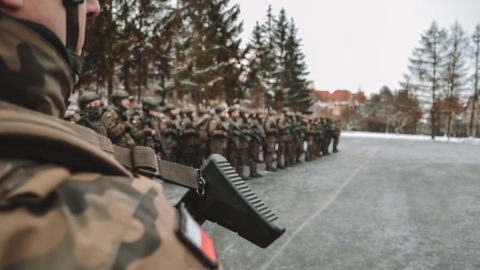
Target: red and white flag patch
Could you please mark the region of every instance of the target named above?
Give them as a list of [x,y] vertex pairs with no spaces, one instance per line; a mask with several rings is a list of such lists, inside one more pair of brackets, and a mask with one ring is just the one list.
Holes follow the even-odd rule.
[[215,248],[213,242],[208,235],[193,218],[188,212],[182,203],[179,208],[180,216],[179,224],[177,234],[180,239],[192,253],[208,267],[214,269],[218,268],[218,263]]

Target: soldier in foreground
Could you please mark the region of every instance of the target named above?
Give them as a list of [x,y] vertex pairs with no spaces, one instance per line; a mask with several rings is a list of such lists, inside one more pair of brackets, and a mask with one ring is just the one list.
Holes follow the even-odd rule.
[[126,170],[107,152],[113,150],[109,140],[84,127],[61,120],[66,110],[65,102],[68,98],[79,75],[79,56],[82,50],[86,20],[95,18],[99,12],[98,2],[93,0],[80,1],[40,0],[30,1],[0,0],[0,7],[0,121],[0,221],[2,225],[0,232],[0,269],[196,269],[215,268],[217,263],[213,252],[214,265],[203,264],[188,246],[182,243],[176,235],[179,213],[164,196],[162,186],[148,179],[134,176]]

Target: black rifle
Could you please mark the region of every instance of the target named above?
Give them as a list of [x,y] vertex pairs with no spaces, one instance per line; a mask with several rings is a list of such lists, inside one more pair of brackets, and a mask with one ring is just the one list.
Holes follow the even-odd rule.
[[97,133],[99,133],[98,129],[97,128],[86,116],[82,116],[76,123],[77,124],[84,126],[93,130]]
[[218,224],[232,231],[236,232],[242,237],[262,248],[267,247],[285,232],[285,226],[281,221],[266,204],[261,201],[239,176],[225,158],[217,154],[212,154],[205,162],[200,169],[201,180],[205,180],[204,187],[200,190],[190,189],[177,204],[178,208],[183,203],[197,222],[201,225],[207,220]]
[[[266,248],[285,232],[285,225],[266,204],[262,202],[240,177],[226,159],[220,155],[214,154],[209,157],[198,170],[191,167],[159,159],[152,148],[137,146],[133,149],[127,149],[114,145],[114,155],[121,164],[134,172],[164,180],[189,189],[176,205],[181,208],[183,204],[196,221],[201,225],[207,220],[219,224],[260,247]],[[140,156],[139,162],[134,161]]]

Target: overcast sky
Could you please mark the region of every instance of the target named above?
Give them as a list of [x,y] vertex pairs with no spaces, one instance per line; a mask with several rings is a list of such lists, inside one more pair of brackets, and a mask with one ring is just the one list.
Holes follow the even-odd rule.
[[470,37],[480,20],[480,0],[315,0],[234,0],[231,2],[240,4],[241,18],[244,22],[243,43],[249,41],[256,21],[263,23],[269,5],[271,4],[275,17],[281,8],[285,8],[288,18],[293,17],[299,31],[298,35],[302,41],[309,73],[308,79],[314,81],[316,90],[327,90],[346,89],[356,93],[359,88],[368,94],[376,92],[384,85],[394,90],[399,88],[398,82],[403,79],[402,73],[407,73],[408,60],[413,49],[419,46],[420,35],[426,31],[434,20],[442,27],[449,28],[457,19]]

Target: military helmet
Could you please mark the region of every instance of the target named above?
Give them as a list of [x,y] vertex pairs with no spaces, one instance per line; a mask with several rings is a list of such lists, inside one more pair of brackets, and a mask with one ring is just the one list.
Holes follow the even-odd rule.
[[124,90],[117,90],[113,91],[113,92],[111,96],[113,100],[119,99],[130,98],[130,95]]
[[277,111],[273,110],[272,109],[269,113],[269,115],[277,115],[278,114]]
[[205,114],[209,114],[209,111],[206,109],[201,109],[198,111],[198,115],[199,117],[205,115]]
[[186,107],[187,108],[182,108],[180,111],[180,113],[187,114],[192,114],[193,112],[194,111],[190,108]]
[[154,110],[157,109],[158,105],[159,105],[159,101],[151,97],[147,97],[143,99],[142,104],[142,109],[146,111],[150,110]]
[[176,109],[176,106],[173,104],[168,104],[164,107],[163,112],[169,112],[174,109]]
[[251,111],[245,108],[241,108],[239,111],[240,115],[249,114],[251,114]]
[[89,103],[95,100],[99,100],[99,96],[96,93],[92,92],[84,92],[82,96],[78,100],[80,108],[82,109]]
[[285,113],[290,111],[291,110],[287,107],[283,107],[285,108],[282,108],[282,112]]
[[226,110],[226,108],[225,107],[220,105],[221,106],[217,106],[215,109],[215,113],[218,114],[221,112]]

